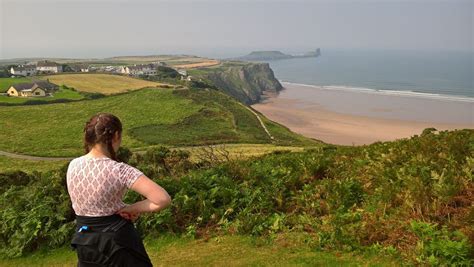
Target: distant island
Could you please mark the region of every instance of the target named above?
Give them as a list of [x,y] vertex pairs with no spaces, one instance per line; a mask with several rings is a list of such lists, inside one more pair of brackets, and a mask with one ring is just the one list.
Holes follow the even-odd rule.
[[294,55],[286,54],[280,51],[254,51],[247,55],[240,57],[234,59],[240,60],[251,61],[259,61],[278,60],[287,59],[300,58],[317,57],[321,55],[320,47],[319,49],[318,47],[315,51],[311,51],[303,54],[301,55]]

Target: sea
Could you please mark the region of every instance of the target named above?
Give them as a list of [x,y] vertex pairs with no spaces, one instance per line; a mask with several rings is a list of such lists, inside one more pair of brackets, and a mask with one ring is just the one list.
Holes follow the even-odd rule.
[[397,95],[444,99],[448,100],[474,102],[474,52],[418,51],[395,51],[377,50],[373,51],[349,50],[329,50],[321,49],[321,56],[316,58],[300,58],[284,60],[268,61],[276,76],[281,82],[319,86],[323,86],[327,89],[355,91],[378,94]]

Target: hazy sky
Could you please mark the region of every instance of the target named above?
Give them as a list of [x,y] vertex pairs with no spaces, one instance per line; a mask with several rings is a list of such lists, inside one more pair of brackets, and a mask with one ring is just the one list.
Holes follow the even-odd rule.
[[148,1],[141,0],[129,1],[26,0],[0,0],[0,58],[43,56],[60,57],[102,57],[132,54],[136,55],[174,53],[187,53],[216,56],[226,56],[258,50],[281,50],[287,52],[300,52],[318,47],[325,49],[407,49],[452,50],[473,51],[473,0],[425,1],[391,1],[387,0],[371,1],[358,0],[350,1],[339,0],[331,1]]

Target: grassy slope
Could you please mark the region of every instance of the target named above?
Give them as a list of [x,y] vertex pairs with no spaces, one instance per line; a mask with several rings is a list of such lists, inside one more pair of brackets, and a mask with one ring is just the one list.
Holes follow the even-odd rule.
[[[0,107],[0,117],[5,118],[0,121],[0,138],[9,141],[0,143],[0,150],[36,155],[53,156],[74,156],[82,153],[82,130],[86,121],[93,115],[99,112],[110,112],[120,117],[124,125],[123,146],[132,147],[145,144],[136,140],[132,140],[128,134],[128,129],[153,123],[163,123],[167,124],[174,123],[198,111],[202,107],[190,100],[173,95],[172,90],[148,89],[125,94],[94,100],[35,106],[22,106]],[[28,120],[28,127],[23,126]]]
[[[312,250],[294,238],[290,239],[286,236],[270,244],[257,238],[238,236],[225,236],[212,238],[208,240],[199,239],[195,240],[170,236],[163,236],[152,240],[145,240],[146,247],[154,266],[257,266],[286,266],[290,265],[309,266],[362,266],[396,266],[395,262],[389,259],[376,256],[365,257],[349,254],[319,252]],[[77,257],[74,251],[66,248],[49,251],[42,251],[20,258],[8,260],[0,260],[0,266],[74,266],[77,262]]]
[[49,79],[53,83],[60,85],[67,85],[68,87],[72,87],[79,91],[107,94],[111,94],[118,93],[130,90],[134,90],[146,87],[155,87],[161,85],[158,83],[137,79],[125,76],[105,74],[62,74],[58,75],[44,76],[43,79]]
[[[82,154],[82,128],[87,119],[98,112],[109,112],[117,115],[122,121],[124,125],[123,145],[129,148],[144,147],[148,145],[161,144],[174,146],[219,143],[272,143],[265,133],[252,113],[224,94],[213,91],[175,91],[167,89],[145,89],[124,94],[93,100],[37,106],[22,106],[0,107],[0,117],[5,118],[0,121],[0,139],[9,141],[0,143],[0,150],[42,156],[76,156]],[[315,144],[310,141],[292,133],[280,126],[271,126],[284,133],[276,144],[283,145],[298,145]],[[28,127],[24,127],[24,122],[28,122]]]

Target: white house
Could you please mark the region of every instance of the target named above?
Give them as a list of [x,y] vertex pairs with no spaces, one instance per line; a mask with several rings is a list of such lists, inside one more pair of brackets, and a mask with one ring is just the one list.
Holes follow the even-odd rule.
[[124,74],[137,76],[138,75],[156,75],[157,73],[156,67],[152,64],[144,64],[140,65],[128,66],[123,67],[120,69],[120,73]]
[[58,73],[63,71],[62,66],[63,65],[58,64],[55,62],[44,60],[45,61],[41,61],[37,62],[36,69],[37,72],[50,73]]
[[36,74],[36,67],[33,65],[18,65],[20,66],[12,67],[11,66],[10,72],[12,75],[21,76],[31,76]]

